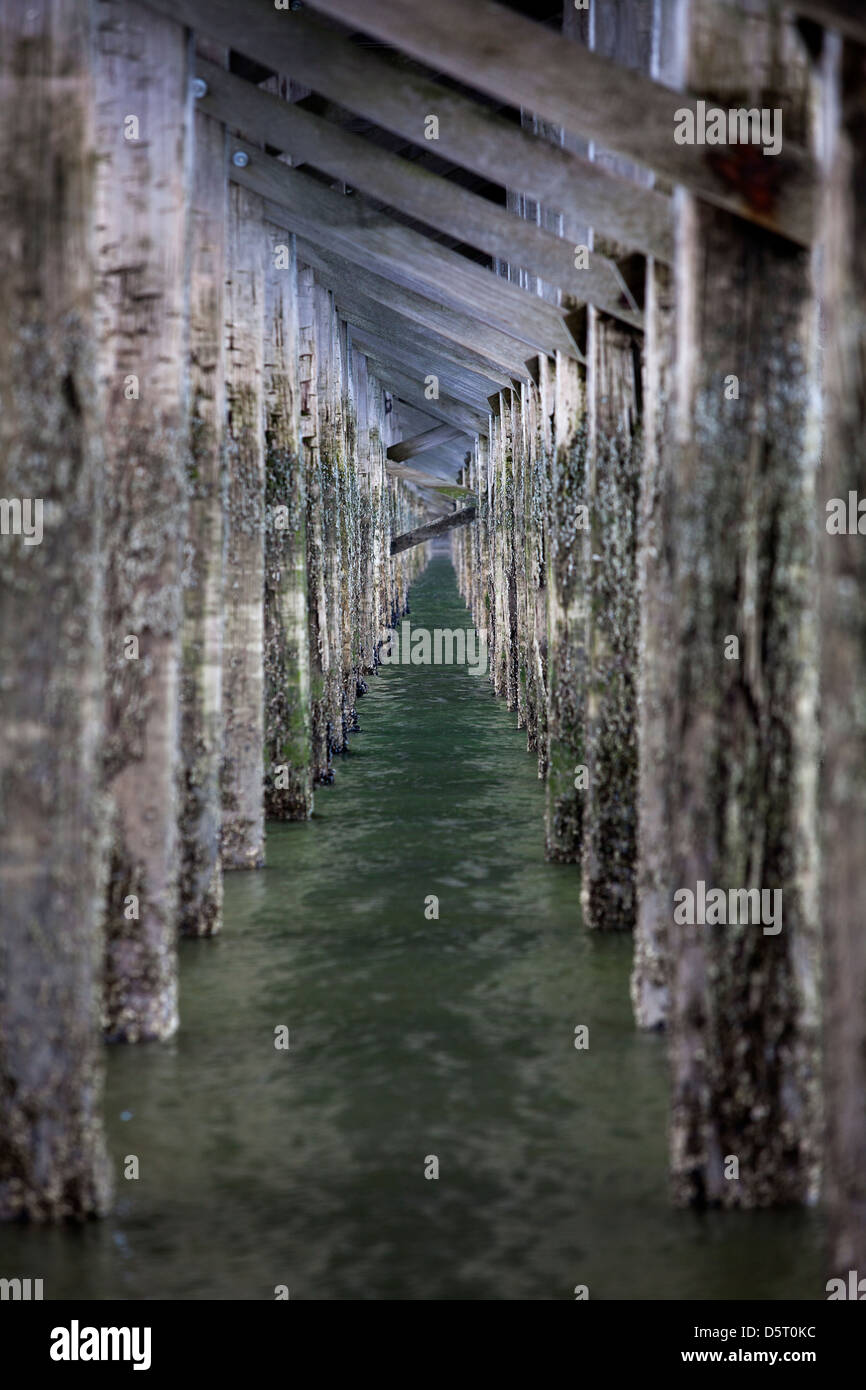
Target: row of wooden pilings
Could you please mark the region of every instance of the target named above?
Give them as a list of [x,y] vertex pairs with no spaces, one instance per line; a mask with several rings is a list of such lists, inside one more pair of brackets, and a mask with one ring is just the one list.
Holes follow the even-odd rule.
[[417,493],[386,473],[385,450],[401,434],[398,405],[350,342],[329,290],[297,259],[293,236],[268,221],[262,200],[227,181],[226,129],[194,110],[189,32],[137,5],[101,3],[95,32],[89,0],[3,10],[0,94],[3,265],[0,287],[0,493],[6,499],[40,499],[44,533],[38,545],[4,533],[0,593],[2,748],[0,762],[3,947],[0,1022],[0,1217],[57,1220],[105,1211],[110,1187],[102,1134],[100,1030],[113,1041],[162,1040],[178,1027],[177,935],[210,936],[221,929],[223,869],[256,869],[265,858],[265,818],[305,819],[356,723],[356,703],[384,632],[405,609],[410,579],[427,558],[424,545],[391,558],[390,540],[423,517]]
[[[585,326],[585,365],[560,355],[535,359],[532,379],[492,398],[491,438],[480,440],[464,479],[479,499],[479,523],[452,538],[461,589],[488,641],[494,689],[513,707],[546,784],[546,847],[551,860],[580,863],[582,920],[589,929],[634,931],[632,998],[637,1026],[668,1033],[672,1088],[670,1138],[673,1192],[679,1204],[738,1207],[828,1201],[833,1273],[865,1267],[866,1255],[866,941],[861,928],[866,810],[862,536],[838,522],[840,500],[866,493],[864,442],[866,299],[862,50],[827,39],[818,80],[823,246],[811,253],[681,193],[675,198],[677,253],[672,269],[648,259],[643,297],[645,337],[589,308]],[[706,890],[781,889],[781,926],[678,923],[675,893]],[[811,75],[795,64],[791,90],[779,95],[792,136],[805,142],[816,99],[802,100]]]

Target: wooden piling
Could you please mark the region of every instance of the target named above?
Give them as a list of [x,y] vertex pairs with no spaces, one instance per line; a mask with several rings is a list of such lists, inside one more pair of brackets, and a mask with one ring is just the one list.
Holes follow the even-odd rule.
[[[666,732],[672,804],[668,892],[691,891],[763,889],[783,896],[778,928],[761,922],[687,925],[685,908],[671,930],[672,1179],[677,1202],[746,1207],[807,1200],[815,1194],[818,1151],[817,1106],[816,622],[814,609],[816,316],[807,252],[683,194],[676,269],[680,319],[676,347],[678,394],[673,468],[675,569],[671,724]],[[694,0],[689,84],[731,105],[782,107],[790,139],[807,138],[809,77],[801,49],[787,42],[777,13],[745,16]],[[749,72],[764,80],[758,87],[744,85]]]
[[188,330],[187,304],[191,137],[191,52],[188,34],[178,23],[155,16],[130,0],[99,0],[97,114],[99,160],[97,229],[101,384],[106,410],[106,638],[107,706],[104,748],[108,789],[113,809],[113,843],[107,904],[106,1031],[111,1040],[166,1039],[178,1024],[176,955],[179,857],[179,711],[181,580],[187,516],[187,458],[189,439],[187,378]]
[[222,125],[196,110],[190,287],[190,436],[188,460],[189,523],[183,578],[183,638],[181,690],[181,751],[183,775],[180,816],[179,924],[183,935],[210,936],[220,931],[222,911],[221,804],[220,780],[223,752],[223,614],[227,485],[225,423],[224,301],[226,270],[226,228],[228,204],[226,131]]
[[228,466],[227,547],[223,673],[224,755],[222,778],[222,856],[224,869],[253,869],[264,864],[264,660],[265,490],[263,364],[265,312],[265,257],[268,248],[261,199],[233,183],[229,191],[228,246],[226,293],[227,333],[226,370]]
[[0,636],[3,670],[0,705],[0,1220],[59,1221],[97,1216],[108,1208],[109,1183],[102,1123],[103,1067],[99,1037],[106,849],[101,757],[104,673],[102,621],[104,475],[102,421],[97,389],[94,262],[93,12],[87,0],[71,0],[62,6],[0,6],[0,455],[0,495],[4,526],[0,539]]

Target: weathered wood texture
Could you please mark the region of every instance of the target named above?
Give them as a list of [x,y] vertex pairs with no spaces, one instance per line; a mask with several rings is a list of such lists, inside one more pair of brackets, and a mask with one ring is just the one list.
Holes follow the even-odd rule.
[[547,373],[543,391],[547,410],[553,394],[554,435],[550,457],[547,521],[548,657],[548,771],[546,813],[546,853],[551,860],[571,863],[580,859],[586,792],[585,714],[587,673],[586,628],[588,593],[588,474],[585,383],[577,365],[559,356],[553,373]]
[[[674,141],[675,111],[695,102],[578,44],[565,42],[548,28],[490,0],[478,0],[469,8],[460,0],[442,0],[432,7],[423,0],[365,0],[362,16],[353,0],[315,0],[314,8],[351,25],[360,23],[364,30],[453,77],[506,103],[524,107],[554,124],[573,131],[684,186],[706,200],[806,245],[812,236],[816,174],[805,148],[791,139],[790,127],[777,161],[772,198],[750,186],[748,162],[734,160],[734,171],[722,161],[707,160],[703,148]],[[741,64],[740,78],[749,68]]]
[[224,322],[225,245],[228,210],[224,128],[206,115],[195,112],[195,172],[192,201],[192,244],[190,286],[190,440],[188,466],[189,528],[183,576],[183,658],[181,688],[181,742],[183,773],[180,819],[181,860],[179,898],[180,930],[188,936],[212,936],[221,929],[222,909],[221,812],[220,780],[223,742],[222,680],[226,486]]
[[[592,307],[587,313],[588,483],[587,632],[587,692],[584,735],[587,784],[584,796],[581,891],[584,924],[602,930],[632,930],[635,919],[635,882],[637,847],[637,661],[638,603],[636,567],[638,500],[642,462],[642,340]],[[596,16],[591,35],[593,52],[639,74],[649,70],[652,41],[652,7],[648,0],[613,0]],[[615,168],[620,175],[637,181],[641,173],[626,161],[594,146],[591,156]],[[593,227],[590,237],[594,249],[603,244],[611,255],[622,255],[622,249],[603,241]]]
[[[579,219],[588,219],[630,248],[670,260],[673,253],[669,199],[651,189],[639,190],[560,147],[535,138],[490,108],[418,74],[403,63],[351,42],[309,13],[276,12],[269,0],[247,0],[241,14],[233,0],[148,0],[153,6],[263,63],[300,76],[319,93],[417,144],[423,140],[428,113],[439,115],[437,152],[500,186],[518,188],[539,201]],[[354,26],[360,17],[355,13],[348,22]]]
[[[671,908],[667,877],[670,831],[666,741],[671,719],[665,705],[670,697],[670,674],[674,664],[671,636],[673,627],[672,537],[671,524],[673,451],[664,444],[673,426],[675,315],[673,283],[669,267],[651,258],[646,263],[643,422],[644,449],[638,520],[637,578],[639,609],[639,650],[637,670],[638,752],[638,835],[637,900],[631,994],[636,1023],[643,1029],[663,1028],[668,1017],[670,960],[669,939]],[[683,22],[681,0],[666,0],[653,8],[652,76],[678,89],[684,84],[687,27]]]
[[[249,162],[243,167],[230,166],[232,179],[280,208],[281,220],[295,232],[368,271],[374,272],[406,289],[419,289],[437,302],[468,313],[482,323],[511,334],[539,351],[572,350],[572,341],[560,311],[535,296],[503,282],[483,267],[391,218],[358,197],[348,197],[328,188],[311,176],[291,168],[242,139],[232,139],[232,152],[246,154]],[[641,318],[621,309],[631,323]]]
[[[677,267],[680,314],[676,348],[678,391],[673,475],[675,560],[671,725],[666,732],[672,809],[668,891],[759,888],[783,894],[776,922],[671,926],[672,1178],[677,1202],[745,1207],[806,1200],[815,1192],[817,1157],[817,1086],[816,625],[814,608],[816,315],[807,253],[688,198],[684,200]],[[808,75],[795,47],[786,50],[778,15],[743,15],[718,5],[701,7],[693,22],[690,68],[691,87],[723,97],[741,91],[744,69],[773,74],[774,87],[755,90],[757,104],[783,105],[787,130],[806,140],[809,104]],[[791,62],[769,61],[788,50]]]
[[225,728],[222,779],[222,855],[224,869],[247,869],[262,866],[265,854],[263,796],[264,768],[264,531],[265,493],[263,365],[266,236],[260,199],[234,184],[229,189],[228,247],[226,291],[227,346],[226,371],[228,466],[227,556],[224,596],[225,611],[223,689]]
[[304,455],[307,501],[307,591],[308,637],[311,667],[311,715],[312,773],[314,784],[330,780],[330,756],[324,698],[326,674],[329,666],[328,618],[323,540],[322,472],[319,452],[318,349],[316,326],[316,290],[314,273],[310,267],[298,265],[298,336],[300,407],[300,426]]
[[544,277],[581,302],[592,302],[614,315],[624,314],[627,322],[640,324],[642,315],[634,313],[624,298],[617,270],[600,255],[585,268],[576,268],[573,245],[552,232],[524,220],[484,198],[303,109],[219,69],[215,65],[199,61],[196,69],[209,88],[201,107],[231,126],[243,128],[249,137],[285,151],[296,164],[308,164],[428,226],[443,231],[491,255],[501,257]]
[[306,536],[307,506],[304,458],[300,439],[297,268],[294,238],[287,241],[282,230],[269,228],[266,264],[264,375],[265,427],[265,625],[264,648],[265,688],[265,812],[274,819],[301,820],[310,816],[313,806],[311,766],[310,660],[307,612]]
[[179,855],[179,698],[182,557],[185,536],[189,425],[186,371],[188,336],[187,325],[189,159],[191,154],[190,47],[185,29],[127,0],[99,0],[97,118],[99,148],[97,234],[101,347],[100,376],[106,407],[107,526],[106,629],[107,701],[105,748],[108,788],[114,810],[113,846],[107,910],[106,1027],[109,1038],[130,1041],[167,1038],[178,1027],[176,953]]
[[442,519],[421,526],[392,538],[389,552],[393,556],[440,535],[445,534],[457,527],[468,525],[476,519],[475,507],[468,506],[450,514]]
[[636,681],[638,617],[636,583],[636,532],[642,449],[640,432],[641,352],[631,333],[603,316],[591,314],[588,384],[592,405],[587,491],[589,551],[585,576],[587,600],[586,627],[587,673],[583,761],[587,770],[583,823],[581,897],[584,923],[589,927],[605,930],[629,930],[634,926],[637,837],[637,737]]
[[[442,305],[437,296],[429,297],[397,286],[381,276],[322,251],[316,244],[298,237],[298,256],[314,268],[321,279],[333,289],[339,300],[359,294],[415,325],[426,335],[437,335],[485,358],[510,376],[525,377],[526,345],[516,337],[491,327],[465,313]],[[271,214],[279,224],[281,215],[278,208]]]
[[105,493],[94,323],[93,50],[92,9],[84,0],[71,0],[62,6],[0,5],[0,499],[0,648],[3,654],[0,712],[0,1220],[60,1221],[95,1216],[107,1208],[109,1185],[102,1126],[103,1076],[100,1043],[105,848],[100,737],[103,717],[102,518]]
[[830,1222],[830,1273],[847,1280],[848,1270],[866,1270],[866,938],[864,934],[864,867],[866,863],[866,633],[863,598],[866,569],[862,517],[857,530],[830,528],[831,499],[840,499],[847,517],[851,493],[861,508],[866,494],[866,133],[863,116],[866,88],[863,47],[833,40],[828,44],[825,83],[827,178],[823,221],[828,230],[824,259],[826,433],[815,508],[818,529],[821,584],[821,697],[823,740],[820,798],[823,851],[821,901],[825,945],[824,1032],[826,1131],[826,1191]]
[[638,715],[638,831],[637,900],[631,994],[636,1023],[644,1029],[663,1028],[668,1017],[669,995],[671,901],[667,874],[671,839],[668,790],[668,735],[672,725],[668,707],[674,658],[671,639],[674,624],[671,526],[673,450],[666,442],[673,427],[672,409],[674,334],[673,284],[669,268],[651,261],[647,265],[644,418],[644,450],[639,504],[637,574],[639,606]]
[[400,463],[406,461],[441,445],[462,437],[462,432],[454,427],[446,426],[437,426],[421,434],[404,439],[388,448],[387,457],[390,462]]

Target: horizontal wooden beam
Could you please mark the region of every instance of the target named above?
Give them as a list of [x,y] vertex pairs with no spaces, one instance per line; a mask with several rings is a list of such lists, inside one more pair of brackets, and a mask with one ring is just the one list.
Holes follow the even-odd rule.
[[[401,288],[379,275],[349,264],[342,256],[329,254],[313,241],[300,237],[296,245],[299,259],[313,268],[335,292],[347,280],[360,293],[412,321],[419,326],[485,356],[511,374],[526,375],[524,346],[519,340],[470,317],[466,312],[454,310],[442,304],[438,298]],[[266,207],[266,214],[279,223],[283,213],[278,206]]]
[[422,62],[500,100],[528,110],[651,169],[709,201],[807,246],[813,230],[817,183],[814,164],[807,151],[786,141],[779,155],[765,157],[766,172],[775,183],[770,190],[765,177],[753,191],[753,163],[738,158],[743,147],[715,147],[675,143],[676,112],[687,107],[695,111],[695,101],[595,53],[588,48],[492,0],[365,0],[360,9],[356,0],[311,0],[313,8],[389,43]]
[[471,435],[482,433],[486,434],[488,429],[488,418],[478,409],[441,393],[437,400],[428,400],[425,395],[423,379],[401,370],[390,361],[384,361],[372,354],[368,354],[368,362],[375,373],[394,394],[406,400],[408,404],[424,410],[441,422],[455,425]]
[[328,189],[307,174],[293,169],[246,140],[233,136],[229,142],[232,159],[242,153],[249,161],[242,167],[229,163],[230,179],[281,208],[287,226],[402,286],[435,294],[441,303],[469,311],[481,321],[507,332],[542,351],[558,350],[573,356],[576,348],[562,311],[534,294],[510,284],[501,277],[352,197]]
[[866,11],[862,0],[790,0],[790,7],[794,12],[818,22],[826,28],[834,29],[845,36],[866,45]]
[[422,222],[539,277],[581,302],[590,304],[634,326],[643,327],[642,314],[633,310],[626,298],[616,267],[602,255],[592,252],[584,269],[575,268],[575,245],[549,231],[373,143],[247,82],[202,59],[196,70],[209,89],[199,108],[227,125],[242,130],[248,138],[290,154],[294,163],[305,162]]
[[454,427],[441,425],[391,445],[387,450],[387,459],[395,463],[402,463],[444,443],[463,437],[463,432]]
[[428,473],[407,464],[385,463],[386,470],[390,476],[394,476],[401,479],[432,490],[442,496],[453,497],[470,493],[469,489],[461,485],[444,475]]
[[[315,91],[417,145],[424,145],[426,115],[436,113],[440,121],[436,153],[504,187],[515,189],[580,223],[589,224],[624,246],[670,263],[673,255],[673,223],[670,199],[656,190],[643,188],[523,129],[476,102],[346,39],[307,12],[276,11],[271,0],[197,0],[146,0],[152,7],[281,73],[299,77]],[[362,18],[355,12],[350,23],[355,28]]]
[[390,555],[396,555],[416,545],[432,539],[451,530],[474,522],[476,518],[476,507],[468,506],[450,514],[441,520],[422,526],[393,538],[391,542]]
[[452,366],[429,352],[418,354],[408,350],[406,344],[398,340],[387,339],[357,328],[349,320],[352,341],[361,351],[385,361],[391,361],[409,371],[426,385],[432,375],[436,377],[436,388],[468,404],[484,410],[489,384],[485,379]]

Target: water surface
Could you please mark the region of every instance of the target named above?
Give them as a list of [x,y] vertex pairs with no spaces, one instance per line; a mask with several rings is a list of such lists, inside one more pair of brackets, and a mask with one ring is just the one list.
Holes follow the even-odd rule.
[[[273,1299],[275,1285],[288,1285],[291,1299],[572,1299],[575,1285],[586,1284],[592,1299],[824,1298],[819,1219],[812,1211],[692,1214],[671,1209],[666,1189],[666,1071],[663,1039],[634,1031],[628,995],[631,941],[584,933],[579,918],[577,869],[543,861],[543,791],[522,733],[487,681],[462,668],[397,666],[370,679],[350,755],[338,761],[335,786],[317,790],[315,819],[304,825],[269,825],[265,871],[227,875],[223,936],[181,945],[182,1031],[167,1045],[108,1050],[107,1124],[117,1175],[117,1206],[111,1218],[76,1231],[0,1230],[0,1274],[44,1278],[46,1298]],[[412,590],[412,625],[449,628],[469,623],[447,555],[438,555]],[[140,1180],[123,1180],[123,1157],[139,1156]],[[589,1027],[589,1050],[574,1050],[575,1026]],[[428,894],[439,897],[439,920],[424,917]],[[289,1028],[289,1051],[273,1047],[279,1026]],[[439,1180],[424,1178],[429,1155],[439,1159]]]

